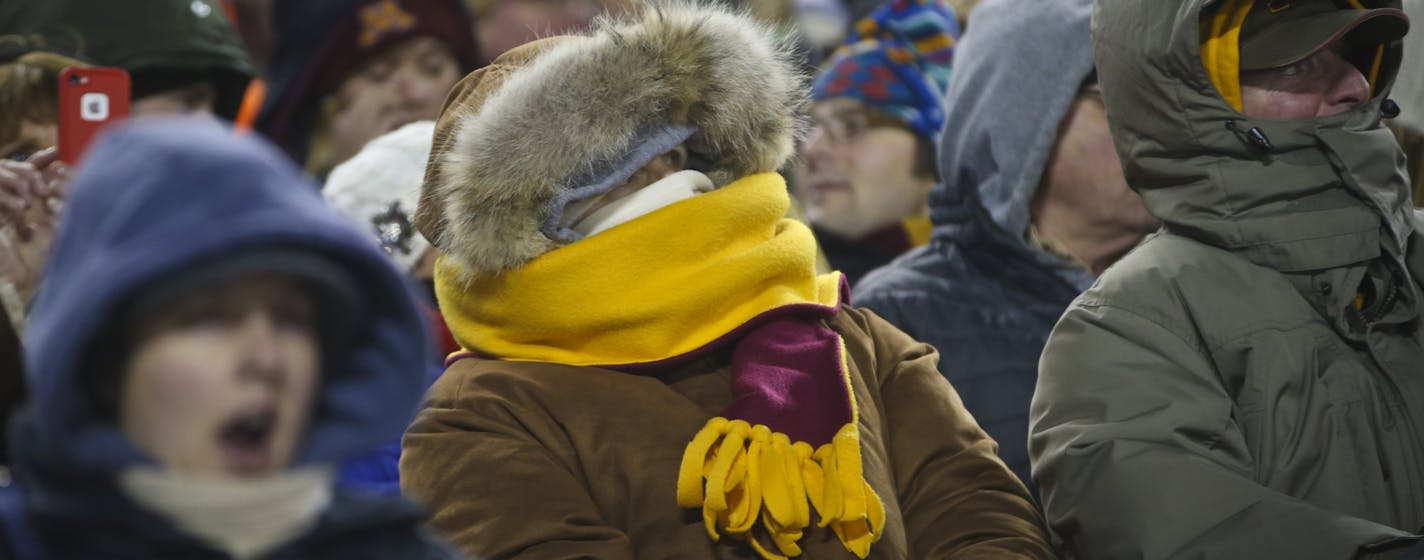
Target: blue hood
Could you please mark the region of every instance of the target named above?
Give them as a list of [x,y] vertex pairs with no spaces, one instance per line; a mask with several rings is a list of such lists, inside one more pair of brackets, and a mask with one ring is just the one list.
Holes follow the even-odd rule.
[[46,452],[77,467],[107,471],[153,460],[126,441],[112,423],[102,420],[82,385],[86,367],[101,375],[119,375],[123,363],[94,363],[98,343],[118,339],[119,333],[105,331],[117,307],[157,279],[180,273],[197,260],[257,247],[272,247],[317,253],[343,267],[358,286],[365,308],[350,348],[328,351],[307,437],[296,462],[336,462],[360,452],[376,449],[401,434],[426,386],[425,373],[431,365],[425,321],[406,282],[367,236],[328,209],[316,188],[278,150],[253,136],[237,137],[213,121],[150,118],[105,135],[82,162],[76,174],[40,290],[32,310],[25,357],[32,404],[27,422]]

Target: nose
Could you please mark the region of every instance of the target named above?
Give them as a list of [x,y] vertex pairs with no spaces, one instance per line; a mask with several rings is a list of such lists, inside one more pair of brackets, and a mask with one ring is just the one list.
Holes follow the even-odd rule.
[[244,319],[239,331],[241,339],[242,357],[241,374],[243,378],[264,384],[276,386],[280,384],[284,355],[276,319],[269,311],[252,311]]
[[[410,66],[405,66],[398,73],[396,77],[396,90],[404,106],[409,109],[419,110],[431,105],[435,102],[443,101],[444,91],[437,91],[436,80],[426,76],[417,68]],[[425,118],[433,118],[438,115],[431,115]],[[439,109],[438,104],[435,109]]]
[[817,161],[823,160],[829,155],[831,150],[830,141],[824,128],[820,126],[814,126],[809,129],[801,150],[803,157],[807,163],[814,169]]
[[1370,97],[1370,83],[1356,67],[1337,55],[1330,56],[1333,72],[1327,75],[1331,76],[1328,88],[1323,98],[1317,117],[1322,117],[1336,114],[1351,110],[1366,102]]

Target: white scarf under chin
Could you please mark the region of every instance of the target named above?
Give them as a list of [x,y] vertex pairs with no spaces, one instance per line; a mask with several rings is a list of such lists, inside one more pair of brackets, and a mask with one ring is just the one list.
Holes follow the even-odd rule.
[[565,209],[563,226],[571,228],[585,237],[591,236],[677,202],[714,190],[714,185],[706,175],[694,170],[684,170],[669,175],[639,190],[610,203],[580,220],[576,221],[583,209],[601,199],[601,196],[570,204]]
[[261,477],[243,478],[226,478],[186,475],[155,467],[137,467],[124,470],[119,477],[120,486],[131,499],[174,524],[178,529],[240,560],[255,558],[291,541],[312,528],[320,515],[331,502],[333,478],[332,470],[325,466],[282,471]]

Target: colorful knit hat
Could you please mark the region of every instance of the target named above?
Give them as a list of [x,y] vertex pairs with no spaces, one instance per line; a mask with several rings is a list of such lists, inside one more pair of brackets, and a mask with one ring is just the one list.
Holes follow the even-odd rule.
[[946,0],[891,0],[856,23],[846,44],[837,51],[827,71],[816,79],[812,87],[812,99],[817,102],[838,97],[847,97],[859,100],[901,120],[920,136],[932,141],[937,139],[945,122],[943,91],[947,88],[951,72],[954,46],[960,33],[956,14]]

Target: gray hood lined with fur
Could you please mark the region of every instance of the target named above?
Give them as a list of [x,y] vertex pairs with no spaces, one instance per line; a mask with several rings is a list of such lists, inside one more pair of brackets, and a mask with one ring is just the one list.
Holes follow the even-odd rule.
[[688,149],[688,166],[708,175],[718,188],[753,173],[776,171],[791,157],[805,95],[803,77],[793,60],[791,50],[772,30],[748,16],[685,2],[665,2],[647,6],[622,19],[602,18],[587,35],[551,37],[512,50],[455,85],[439,120],[416,221],[417,228],[469,273],[494,273],[518,267],[557,247],[576,241],[579,235],[558,225],[565,205],[606,193],[660,154],[681,145]]

